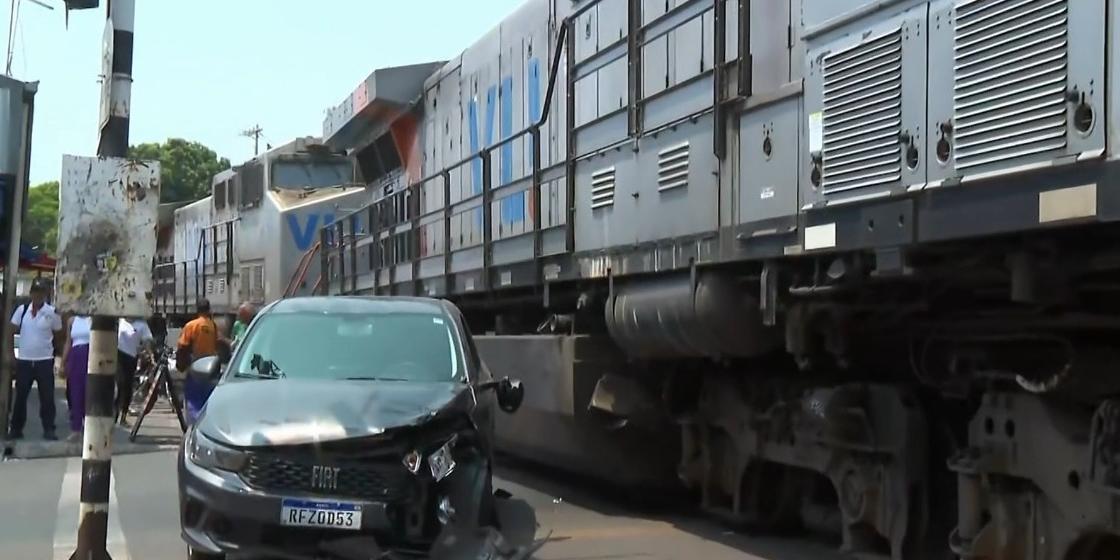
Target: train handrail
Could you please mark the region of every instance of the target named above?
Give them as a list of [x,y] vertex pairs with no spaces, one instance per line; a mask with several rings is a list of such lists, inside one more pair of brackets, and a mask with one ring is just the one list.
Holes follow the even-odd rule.
[[[481,246],[488,248],[483,250],[483,269],[489,271],[492,259],[488,247],[492,244],[492,216],[493,192],[491,170],[493,152],[528,136],[532,142],[532,170],[531,174],[497,185],[499,190],[527,180],[528,187],[507,193],[507,197],[527,191],[532,193],[531,215],[535,257],[540,255],[542,228],[540,212],[540,196],[542,180],[541,149],[541,129],[549,120],[563,54],[568,53],[568,67],[572,64],[571,55],[573,44],[570,28],[578,15],[587,9],[587,5],[562,20],[557,36],[544,102],[540,115],[534,123],[436,172],[411,183],[406,188],[373,201],[337,218],[333,224],[319,229],[320,243],[324,240],[332,228],[342,228],[344,223],[350,222],[352,230],[359,214],[368,213],[372,220],[384,202],[394,196],[401,196],[406,193],[413,197],[406,212],[407,217],[381,228],[371,220],[370,230],[374,243],[369,252],[369,268],[373,268],[378,255],[377,243],[382,233],[405,224],[410,224],[409,258],[392,264],[389,269],[411,261],[414,281],[419,271],[421,237],[417,232],[423,217],[442,212],[445,268],[450,267],[451,241],[450,223],[452,216],[472,211],[480,211],[483,221]],[[452,171],[477,162],[483,167],[481,191],[451,202],[450,175]],[[423,187],[436,180],[442,180],[444,198],[442,208],[421,214],[419,196]],[[345,291],[347,271],[342,257],[348,248],[345,237],[338,240],[340,287]],[[358,270],[356,250],[358,240],[355,236],[351,241],[351,267],[350,290],[356,290]],[[477,207],[461,208],[479,199]],[[320,271],[320,285],[329,271]],[[328,280],[325,285],[327,293],[330,285]],[[324,249],[324,254],[335,252]]]
[[311,261],[321,248],[321,242],[316,242],[311,248],[307,250],[301,258],[296,270],[291,277],[282,297],[287,298],[293,296],[297,286],[304,280],[309,269]]
[[[442,177],[451,170],[456,169],[478,160],[486,160],[491,152],[529,134],[539,135],[540,127],[547,123],[552,103],[562,53],[566,51],[565,39],[568,33],[568,27],[574,15],[564,19],[557,36],[557,43],[558,47],[554,55],[543,107],[537,121],[490,146],[481,149],[452,164],[446,166],[439,171],[417,180],[407,186],[405,190],[410,190],[417,186]],[[362,206],[355,210],[340,216],[335,222],[341,222],[367,210],[381,200]],[[478,193],[468,198],[462,199],[459,203],[465,202],[483,195]],[[576,15],[585,11],[581,9]],[[331,226],[324,226],[324,230]],[[539,142],[537,148],[539,150]]]

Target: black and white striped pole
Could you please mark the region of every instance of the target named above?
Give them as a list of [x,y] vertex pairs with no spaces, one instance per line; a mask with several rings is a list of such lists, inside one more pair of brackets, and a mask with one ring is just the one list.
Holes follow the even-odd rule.
[[[105,305],[106,301],[115,304],[114,299],[102,297],[94,300],[97,304],[91,305],[92,320],[88,364],[82,457],[82,472],[77,546],[70,560],[109,560],[107,541],[110,496],[112,441],[114,426],[114,395],[117,367],[117,331],[118,319],[114,314],[121,312],[121,305]],[[105,34],[100,129],[97,155],[101,158],[126,158],[128,148],[135,0],[109,0]],[[117,247],[104,247],[91,256],[100,270],[108,275],[116,272],[120,258],[115,254]]]
[[103,76],[100,134],[97,155],[104,157],[126,157],[128,148],[134,37],[135,0],[108,0],[108,24],[106,28],[105,58],[103,66],[108,70],[107,75]]
[[107,549],[108,513],[110,497],[112,437],[114,427],[113,400],[117,362],[117,319],[111,316],[95,315],[92,319],[86,391],[86,402],[81,473],[82,471],[77,547],[70,560],[110,560]]

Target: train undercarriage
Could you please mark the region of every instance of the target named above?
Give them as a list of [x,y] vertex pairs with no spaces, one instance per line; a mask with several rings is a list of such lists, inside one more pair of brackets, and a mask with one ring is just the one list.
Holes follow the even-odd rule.
[[[706,511],[742,528],[772,532],[816,533],[834,540],[839,549],[862,557],[1088,560],[1120,557],[1120,377],[1112,373],[1120,358],[1114,342],[1120,324],[1112,298],[1120,262],[1107,246],[1085,247],[1074,230],[1058,236],[985,240],[986,248],[947,246],[883,258],[853,254],[765,264],[755,270],[728,268],[697,269],[673,276],[616,279],[549,292],[553,308],[538,314],[525,305],[503,309],[500,298],[462,302],[477,331],[495,334],[481,348],[487,359],[539,335],[595,340],[596,351],[574,351],[565,358],[576,364],[570,412],[584,431],[614,444],[583,443],[571,452],[603,458],[594,450],[652,437],[676,436],[672,470]],[[654,460],[669,460],[663,445],[657,458],[637,452],[594,474],[657,470]],[[525,371],[506,357],[490,367]],[[563,460],[557,444],[545,461]]]

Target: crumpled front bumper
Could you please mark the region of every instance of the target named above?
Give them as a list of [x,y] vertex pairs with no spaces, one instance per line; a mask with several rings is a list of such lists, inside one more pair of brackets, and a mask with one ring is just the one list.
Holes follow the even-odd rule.
[[237,474],[205,470],[193,464],[180,453],[178,463],[181,529],[182,538],[194,549],[211,554],[226,554],[233,558],[243,555],[264,555],[305,559],[318,548],[318,543],[324,539],[337,537],[350,538],[358,536],[369,538],[375,533],[391,531],[392,527],[385,504],[358,501],[362,508],[362,529],[358,531],[333,531],[282,526],[280,522],[282,496],[261,492],[248,487]]
[[[427,501],[435,504],[442,495],[447,497],[454,511],[451,522],[438,533],[419,543],[400,534],[400,526],[393,522],[392,506],[380,503],[338,498],[345,501],[360,503],[362,508],[362,527],[360,531],[298,528],[280,525],[281,501],[285,497],[310,498],[315,496],[281,496],[256,490],[245,484],[237,474],[204,469],[190,462],[181,450],[178,460],[181,530],[183,540],[195,550],[212,554],[226,554],[231,559],[261,555],[270,557],[299,559],[312,558],[365,559],[385,554],[387,543],[410,542],[403,546],[394,545],[394,550],[410,553],[425,552],[428,547],[450,535],[460,534],[454,549],[443,552],[457,554],[468,549],[482,551],[488,544],[484,533],[478,533],[479,528],[492,524],[495,516],[489,462],[480,457],[459,463],[450,476],[426,490]],[[442,558],[488,558],[484,556],[446,555]],[[434,524],[434,511],[428,511],[425,516],[431,516]]]

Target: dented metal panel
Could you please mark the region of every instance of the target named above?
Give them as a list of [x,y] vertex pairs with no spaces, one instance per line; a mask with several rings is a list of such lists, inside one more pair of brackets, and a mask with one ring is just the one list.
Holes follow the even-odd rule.
[[64,311],[88,315],[147,316],[152,310],[152,265],[156,252],[156,232],[160,187],[160,166],[158,162],[107,158],[64,156],[60,198],[58,273],[56,277],[56,306]]

